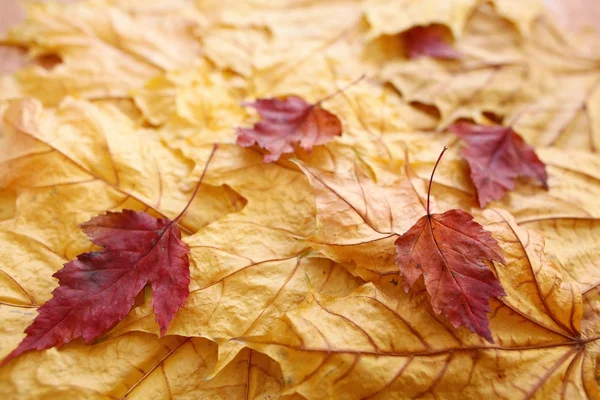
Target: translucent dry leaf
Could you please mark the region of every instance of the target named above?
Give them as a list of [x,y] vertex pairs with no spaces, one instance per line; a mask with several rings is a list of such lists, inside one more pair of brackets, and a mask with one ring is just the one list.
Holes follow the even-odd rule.
[[34,96],[46,105],[55,106],[67,95],[89,99],[126,97],[130,89],[140,87],[150,78],[164,71],[192,63],[199,53],[199,46],[192,29],[199,24],[193,13],[183,7],[172,10],[165,9],[157,15],[150,9],[140,12],[129,11],[124,7],[108,6],[89,2],[67,5],[49,2],[27,3],[27,20],[8,32],[7,39],[9,43],[27,47],[30,55],[34,57],[49,54],[58,56],[62,62],[50,70],[37,66],[31,66],[16,72],[12,77],[4,77],[0,82],[2,90],[1,99],[28,96]]
[[30,353],[0,371],[0,377],[3,383],[0,393],[10,398],[17,397],[35,399],[58,398],[113,399],[161,399],[171,397],[185,399],[211,399],[254,398],[267,397],[278,398],[284,382],[278,364],[263,354],[247,349],[242,352],[219,374],[209,381],[204,380],[216,363],[217,345],[205,339],[170,336],[160,339],[146,333],[129,333],[116,338],[109,339],[93,345],[71,344],[58,351],[54,349],[43,352]]
[[579,335],[582,313],[581,298],[570,284],[561,284],[560,275],[542,255],[543,248],[541,237],[517,226],[508,214],[490,209],[485,213],[483,225],[494,233],[504,251],[509,267],[495,270],[509,296],[492,301],[491,325],[496,344],[488,344],[463,330],[456,332],[424,305],[423,293],[405,294],[394,278],[382,279],[380,288],[369,283],[346,297],[338,298],[312,293],[302,305],[285,315],[268,335],[244,338],[245,343],[268,354],[281,363],[287,386],[285,393],[297,392],[309,398],[337,398],[343,394],[347,398],[411,398],[426,396],[452,397],[458,389],[465,398],[510,397],[517,392],[525,398],[544,398],[559,397],[564,390],[577,398],[597,391],[597,383],[581,375],[581,362],[587,364],[596,357],[592,349],[598,336]]

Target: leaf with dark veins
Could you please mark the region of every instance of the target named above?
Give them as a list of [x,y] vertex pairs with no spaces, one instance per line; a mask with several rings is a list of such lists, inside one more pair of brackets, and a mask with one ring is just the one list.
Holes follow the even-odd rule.
[[559,398],[563,392],[571,398],[594,398],[589,393],[598,393],[598,384],[593,377],[597,356],[598,330],[587,333],[578,332],[582,323],[582,302],[578,290],[562,282],[560,276],[543,254],[543,240],[538,234],[518,227],[506,212],[486,210],[480,218],[484,227],[493,232],[505,254],[508,267],[497,269],[498,277],[508,296],[491,300],[490,325],[495,344],[487,342],[465,330],[456,330],[443,318],[424,305],[430,297],[422,287],[407,293],[398,285],[397,276],[385,276],[377,285],[367,284],[345,297],[335,297],[312,293],[300,307],[285,314],[266,335],[241,338],[241,342],[272,357],[281,364],[289,394],[297,393],[308,398],[320,397],[358,399],[415,398],[426,396],[441,398],[452,397],[458,389],[465,398],[510,398],[517,391],[525,398]]
[[480,206],[483,207],[491,201],[501,199],[506,192],[515,189],[515,180],[519,177],[527,177],[536,179],[547,189],[548,176],[544,164],[539,158],[532,147],[525,142],[512,128],[494,125],[485,126],[464,122],[458,122],[448,129],[465,141],[467,146],[462,150],[462,154],[470,165],[471,177],[476,188]]

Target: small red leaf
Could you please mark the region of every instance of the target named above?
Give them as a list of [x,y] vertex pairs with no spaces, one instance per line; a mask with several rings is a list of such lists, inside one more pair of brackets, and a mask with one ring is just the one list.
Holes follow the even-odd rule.
[[59,287],[53,291],[53,298],[38,309],[39,314],[25,332],[27,336],[13,352],[5,359],[4,363],[26,351],[34,349],[40,350],[67,343],[77,338],[83,338],[87,344],[123,319],[133,306],[136,295],[150,282],[153,292],[153,305],[160,330],[163,336],[175,313],[185,302],[189,294],[190,275],[189,270],[189,248],[181,239],[181,233],[176,224],[166,219],[157,219],[143,212],[125,210],[120,213],[109,213],[94,218],[81,226],[94,243],[106,247],[103,251],[80,254],[77,259],[65,264],[64,268],[54,274],[59,281]]
[[452,47],[450,36],[447,28],[439,25],[431,25],[427,26],[418,26],[408,30],[405,34],[406,45],[409,58],[413,59],[425,56],[444,59],[457,59],[462,57],[461,53]]
[[431,297],[431,303],[436,313],[443,313],[455,327],[464,326],[493,343],[486,314],[490,310],[489,301],[491,297],[504,296],[505,292],[493,272],[480,260],[487,259],[505,264],[500,248],[490,232],[484,230],[482,226],[473,220],[473,216],[465,211],[456,209],[440,214],[434,214],[420,218],[414,226],[396,240],[396,262],[404,279],[404,283],[407,291],[423,274],[426,288]]
[[472,215],[463,210],[456,209],[447,211],[442,214],[433,214],[429,213],[431,184],[435,170],[446,148],[445,147],[435,165],[429,185],[427,201],[427,214],[419,219],[417,223],[395,241],[396,251],[395,261],[403,278],[406,292],[423,274],[426,290],[430,294],[432,307],[438,314],[442,312],[455,327],[464,326],[493,343],[486,313],[491,311],[489,304],[491,297],[506,295],[498,279],[492,271],[482,260],[494,261],[506,264],[500,248],[493,236],[474,220]]
[[533,148],[529,145],[510,127],[497,126],[493,125],[485,126],[464,122],[458,122],[448,129],[466,142],[467,146],[462,150],[462,154],[469,164],[471,171],[471,177],[478,193],[479,204],[482,208],[491,201],[499,199],[508,191],[514,189],[516,177],[529,177],[537,179],[547,189],[547,175],[544,164],[535,153]]
[[297,145],[308,151],[317,145],[325,144],[331,141],[334,137],[342,135],[342,128],[341,123],[337,116],[322,108],[319,104],[313,105],[296,96],[291,96],[280,99],[260,99],[252,103],[243,103],[244,106],[256,108],[263,121],[258,122],[251,128],[237,128],[237,144],[243,147],[248,147],[256,144],[270,153],[264,156],[264,163],[275,161],[284,153],[293,153]]

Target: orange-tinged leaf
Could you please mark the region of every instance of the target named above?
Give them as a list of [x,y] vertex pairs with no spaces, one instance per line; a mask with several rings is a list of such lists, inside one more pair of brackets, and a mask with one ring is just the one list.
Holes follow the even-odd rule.
[[28,354],[0,370],[0,377],[4,383],[0,390],[0,394],[11,397],[32,398],[102,398],[161,399],[170,397],[192,399],[196,398],[209,399],[255,398],[267,397],[278,398],[284,383],[279,365],[268,357],[246,348],[219,374],[209,381],[205,380],[215,365],[218,345],[205,339],[170,336],[158,339],[152,335],[138,332],[126,334],[117,338],[112,338],[93,345],[69,344],[60,351],[52,350]]
[[[218,399],[486,398],[599,399],[600,297],[595,220],[600,217],[600,184],[598,90],[600,39],[591,32],[565,32],[555,26],[535,0],[278,0],[81,0],[69,7],[50,2],[28,5],[28,19],[8,32],[4,41],[24,47],[29,63],[17,72],[0,76],[0,357],[6,356],[23,338],[23,332],[58,285],[52,274],[77,254],[97,251],[77,226],[95,215],[127,209],[173,220],[190,197],[214,143],[222,148],[181,225],[182,241],[190,247],[191,294],[160,340],[149,289],[139,293],[127,318],[92,345],[74,342],[57,349],[29,352],[0,368],[1,394],[8,398],[161,398]],[[489,330],[493,344],[435,311],[424,283],[419,277],[408,292],[396,262],[394,241],[423,216],[426,206],[425,186],[442,145],[450,148],[431,186],[431,213],[462,208],[497,242],[507,265],[474,258],[499,280],[507,296],[489,298]],[[480,211],[468,163],[460,153],[462,142],[443,130],[462,118],[480,125],[511,126],[535,151],[546,167],[548,190],[517,179],[513,189]],[[285,156],[264,165],[265,149],[236,146],[236,127],[251,127],[258,119],[253,110],[239,104],[252,99],[285,99],[292,95],[309,101],[328,99],[321,106],[337,118],[344,134],[309,151],[291,142],[297,161]],[[431,55],[414,58],[406,57],[413,46]],[[348,91],[343,88],[363,73],[368,77]],[[480,305],[488,302],[483,289]]]
[[[193,34],[193,28],[199,25],[193,15],[185,14],[183,7],[162,10],[160,17],[147,10],[128,9],[110,4],[95,4],[80,2],[70,5],[47,2],[27,3],[27,19],[21,24],[8,32],[7,39],[12,44],[28,47],[31,55],[43,55],[50,54],[59,56],[62,62],[49,71],[39,66],[32,66],[18,71],[4,82],[0,82],[1,87],[13,87],[10,91],[1,90],[0,99],[34,96],[47,106],[56,106],[68,95],[87,99],[128,97],[128,91],[142,86],[146,80],[161,72],[193,62],[199,52],[200,46]],[[95,59],[99,62],[89,62]]]
[[[582,315],[581,297],[571,285],[564,284],[551,263],[544,258],[541,238],[533,232],[519,228],[507,214],[488,209],[483,226],[493,232],[505,254],[508,267],[496,270],[508,296],[492,300],[491,329],[496,344],[487,343],[464,330],[454,331],[450,325],[422,304],[428,300],[423,290],[406,295],[392,276],[382,277],[379,288],[369,284],[342,298],[313,294],[297,309],[286,314],[268,335],[244,338],[244,342],[257,350],[265,352],[281,363],[288,387],[286,393],[298,392],[308,398],[336,398],[343,394],[347,398],[413,398],[425,394],[442,397],[453,396],[458,388],[465,398],[510,397],[516,391],[525,397],[536,398],[559,397],[565,389],[578,398],[597,391],[599,384],[587,378],[598,333],[578,333]],[[581,366],[588,368],[582,377]]]
[[544,218],[522,222],[521,225],[541,233],[546,243],[546,252],[553,261],[566,281],[576,284],[584,293],[595,289],[600,283],[600,246],[597,239],[600,234],[600,219],[594,218],[559,218]]

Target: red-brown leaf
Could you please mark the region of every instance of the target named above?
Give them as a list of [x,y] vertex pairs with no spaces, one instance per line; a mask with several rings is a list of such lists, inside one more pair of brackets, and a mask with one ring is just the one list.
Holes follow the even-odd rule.
[[456,209],[440,214],[426,215],[419,219],[415,225],[396,240],[396,262],[403,278],[406,291],[423,275],[426,288],[431,297],[432,308],[438,313],[443,313],[455,327],[464,326],[493,343],[486,313],[490,311],[489,298],[506,295],[499,281],[492,271],[482,260],[486,259],[506,264],[498,243],[482,226],[473,220],[473,216],[465,211]]
[[547,188],[547,175],[544,164],[535,153],[533,147],[529,146],[511,127],[495,126],[485,126],[462,122],[453,125],[450,130],[466,142],[467,146],[461,152],[469,164],[471,171],[471,177],[478,193],[479,204],[482,208],[491,201],[499,199],[508,191],[514,189],[516,177],[528,177],[535,178]]
[[101,251],[81,254],[54,275],[59,281],[59,286],[53,293],[53,298],[39,308],[39,314],[26,331],[27,336],[13,352],[5,359],[4,363],[26,351],[34,349],[43,349],[64,344],[80,337],[89,343],[124,318],[133,307],[136,296],[148,282],[152,286],[154,312],[162,335],[164,335],[177,310],[184,304],[189,294],[190,275],[189,270],[189,248],[181,239],[180,230],[175,223],[167,219],[155,218],[143,212],[125,211],[118,213],[110,212],[92,219],[81,226],[94,243],[105,248]]
[[251,128],[237,128],[237,144],[243,147],[248,147],[256,144],[270,153],[264,156],[264,163],[275,161],[284,153],[292,153],[298,145],[309,152],[314,146],[329,143],[335,136],[339,136],[343,133],[341,123],[337,116],[322,108],[318,104],[314,105],[308,103],[298,96],[291,96],[280,99],[275,98],[269,99],[260,99],[252,103],[243,103],[243,105],[256,109],[263,120],[258,122]]
[[461,53],[451,46],[450,35],[445,27],[437,25],[430,25],[428,26],[418,26],[409,30],[405,33],[406,49],[409,58],[413,59],[425,56],[444,59],[457,59],[462,57]]

